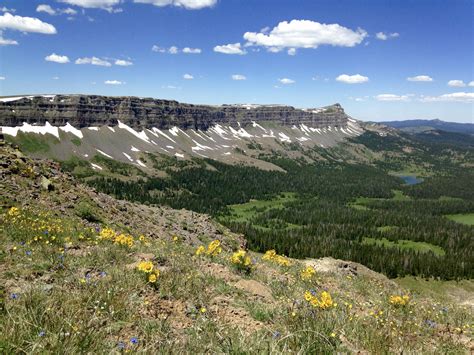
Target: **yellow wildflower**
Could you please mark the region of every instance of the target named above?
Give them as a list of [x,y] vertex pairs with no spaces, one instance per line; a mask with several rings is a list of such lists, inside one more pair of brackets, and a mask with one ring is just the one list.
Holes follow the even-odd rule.
[[199,256],[199,255],[203,254],[206,250],[206,248],[205,247],[201,245],[201,246],[198,247],[195,253],[195,255]]
[[152,262],[150,261],[143,261],[139,263],[137,267],[139,271],[141,271],[147,273],[151,273],[153,270],[154,266]]
[[15,207],[11,207],[8,211],[8,216],[13,217],[17,216],[21,213],[20,212],[19,208]]
[[222,248],[220,246],[220,241],[218,240],[213,240],[208,246],[206,253],[211,256],[216,256],[222,252]]
[[232,264],[233,264],[239,269],[247,271],[247,272],[250,271],[252,264],[251,258],[248,256],[246,251],[241,249],[234,253],[233,254],[230,259]]
[[389,299],[390,304],[391,304],[397,307],[404,306],[406,306],[409,302],[410,299],[408,295],[398,296],[400,295],[391,295]]
[[313,306],[313,307],[322,309],[326,309],[337,306],[337,304],[333,302],[331,295],[326,291],[321,292],[319,299],[316,294],[309,291],[306,291],[304,295],[305,300]]
[[262,260],[269,261],[273,262],[281,266],[290,266],[291,264],[290,260],[284,256],[280,255],[277,254],[275,250],[272,249],[267,251],[262,258]]
[[155,283],[157,280],[157,276],[158,276],[156,272],[154,273],[150,273],[150,275],[148,277],[148,282],[153,283]]
[[302,280],[307,281],[311,280],[316,273],[316,270],[311,266],[307,266],[306,268],[301,271],[300,275]]

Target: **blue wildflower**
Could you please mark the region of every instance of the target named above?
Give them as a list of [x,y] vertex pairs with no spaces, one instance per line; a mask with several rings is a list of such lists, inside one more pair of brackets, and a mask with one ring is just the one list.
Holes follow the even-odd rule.
[[103,277],[107,276],[107,273],[104,271],[103,270],[100,274],[101,277]]
[[28,250],[28,251],[25,252],[26,255],[29,256],[33,253],[32,252]]
[[45,332],[44,330],[43,330],[39,332],[38,335],[40,337],[44,337],[46,333]]
[[281,335],[281,333],[277,331],[276,330],[273,334],[273,339],[276,339],[280,337]]
[[430,320],[426,320],[425,322],[429,327],[434,328],[436,327],[436,323],[434,321]]
[[130,341],[132,344],[138,344],[138,339],[136,337],[132,337]]
[[12,293],[10,296],[10,298],[15,300],[19,298],[19,295],[16,293]]
[[118,342],[117,347],[122,350],[123,349],[125,349],[125,343],[123,342]]

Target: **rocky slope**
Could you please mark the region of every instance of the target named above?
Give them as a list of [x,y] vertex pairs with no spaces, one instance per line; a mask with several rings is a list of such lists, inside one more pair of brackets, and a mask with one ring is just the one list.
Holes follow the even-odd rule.
[[89,95],[46,95],[44,96],[35,96],[0,98],[0,126],[18,126],[24,122],[42,125],[47,121],[54,126],[64,126],[67,122],[77,128],[108,125],[115,126],[120,121],[133,128],[141,130],[147,128],[169,129],[175,126],[184,129],[206,130],[216,124],[225,124],[235,127],[240,123],[243,127],[254,121],[258,122],[271,121],[285,125],[298,125],[303,124],[316,128],[330,126],[343,127],[347,126],[347,116],[342,107],[338,104],[319,109],[296,109],[290,106],[270,105],[227,105],[217,106],[185,104],[174,101],[148,98],[128,97],[116,97]]

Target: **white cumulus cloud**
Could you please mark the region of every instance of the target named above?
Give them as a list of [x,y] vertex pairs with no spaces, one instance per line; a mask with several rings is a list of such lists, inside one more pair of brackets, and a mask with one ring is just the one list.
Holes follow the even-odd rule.
[[120,66],[129,66],[133,65],[133,62],[132,62],[128,60],[117,59],[116,61],[115,59],[115,65]]
[[413,82],[432,82],[433,80],[430,76],[426,75],[419,75],[412,77],[408,77],[407,80]]
[[110,12],[116,12],[117,9],[114,10],[114,7],[122,2],[121,0],[57,0],[60,2],[85,8],[93,8],[102,9],[106,10]]
[[37,12],[44,12],[49,14],[50,15],[55,15],[56,13],[56,11],[49,5],[45,4],[41,4],[37,6],[36,11]]
[[78,58],[75,62],[75,64],[88,64],[92,65],[110,67],[111,65],[111,63],[107,61],[94,56],[95,57],[88,57]]
[[341,74],[336,78],[336,82],[337,81],[349,84],[357,84],[364,83],[369,81],[369,78],[365,76],[358,74],[353,75]]
[[186,54],[200,54],[202,52],[200,48],[194,48],[187,47],[183,48],[182,52]]
[[456,102],[473,103],[474,101],[474,93],[460,92],[455,92],[457,93],[442,94],[444,95],[434,96],[423,96],[420,100],[420,101],[425,102]]
[[150,4],[161,7],[168,6],[173,6],[180,7],[191,10],[195,10],[214,6],[217,2],[217,0],[134,0],[135,3]]
[[258,32],[246,32],[243,37],[247,41],[246,46],[263,46],[273,52],[277,52],[287,48],[316,48],[322,45],[326,45],[346,47],[352,47],[361,43],[367,35],[366,31],[360,28],[355,31],[337,24],[323,24],[309,20],[291,20],[290,22],[286,21],[281,22],[270,31]]
[[0,80],[5,80],[7,79],[3,76],[0,76]]
[[386,94],[385,94],[380,94],[376,96],[375,95],[376,100],[381,101],[409,101],[409,96],[407,95]]
[[71,8],[68,8],[60,10],[61,13],[69,15],[76,15],[77,13],[77,11]]
[[289,50],[288,48],[287,54],[291,56],[297,55],[296,54],[296,48],[290,48]]
[[392,33],[386,34],[383,32],[379,32],[375,34],[376,38],[380,40],[385,40],[383,41],[390,39],[399,37],[399,33],[396,32]]
[[103,84],[110,85],[122,85],[126,83],[118,80],[107,80],[103,82],[105,83]]
[[288,85],[291,84],[295,83],[295,81],[291,79],[287,78],[282,78],[277,80],[282,84]]
[[45,57],[45,60],[51,62],[59,63],[62,64],[69,63],[70,61],[68,57],[64,55],[60,55],[53,53]]
[[238,55],[243,55],[247,53],[246,51],[241,48],[241,44],[239,43],[232,43],[234,44],[221,45],[215,46],[213,50],[217,52],[225,54]]
[[54,9],[49,5],[45,4],[41,4],[37,6],[36,11],[37,12],[43,12],[53,16],[54,15],[66,14],[67,15],[76,15],[77,11],[71,8],[67,8],[63,9],[58,8]]
[[15,30],[23,32],[30,32],[46,34],[57,34],[56,28],[52,25],[42,21],[37,18],[17,16],[18,15],[11,15],[10,13],[6,13],[0,16],[0,30],[7,29],[11,30]]
[[246,76],[239,74],[235,74],[231,76],[232,80],[241,81],[248,79],[246,77]]
[[1,13],[2,12],[6,12],[15,13],[16,11],[16,9],[12,8],[8,8],[4,6],[0,8]]
[[447,85],[453,87],[464,87],[467,85],[461,80],[451,80],[449,81],[448,81]]
[[181,52],[185,54],[199,54],[203,51],[199,48],[184,47],[181,51],[181,49],[174,45],[168,48],[157,46],[159,45],[153,45],[152,47],[152,51],[160,53],[177,54]]
[[472,81],[468,83],[468,86],[473,87],[474,87],[474,81]]
[[16,40],[8,39],[4,38],[1,31],[0,32],[0,46],[14,45],[18,45],[18,42]]
[[191,80],[194,79],[193,75],[189,74],[187,74],[187,73],[183,75],[183,79],[187,80]]

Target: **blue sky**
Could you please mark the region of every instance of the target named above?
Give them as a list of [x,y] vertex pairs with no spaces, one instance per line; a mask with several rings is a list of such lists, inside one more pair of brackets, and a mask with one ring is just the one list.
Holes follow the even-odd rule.
[[8,0],[1,0],[0,8],[0,95],[48,93],[89,93],[109,95],[131,95],[173,99],[184,102],[217,104],[228,103],[277,103],[303,107],[317,107],[339,102],[355,118],[366,120],[437,118],[449,121],[474,122],[474,69],[473,2],[469,0],[436,1],[330,0]]

